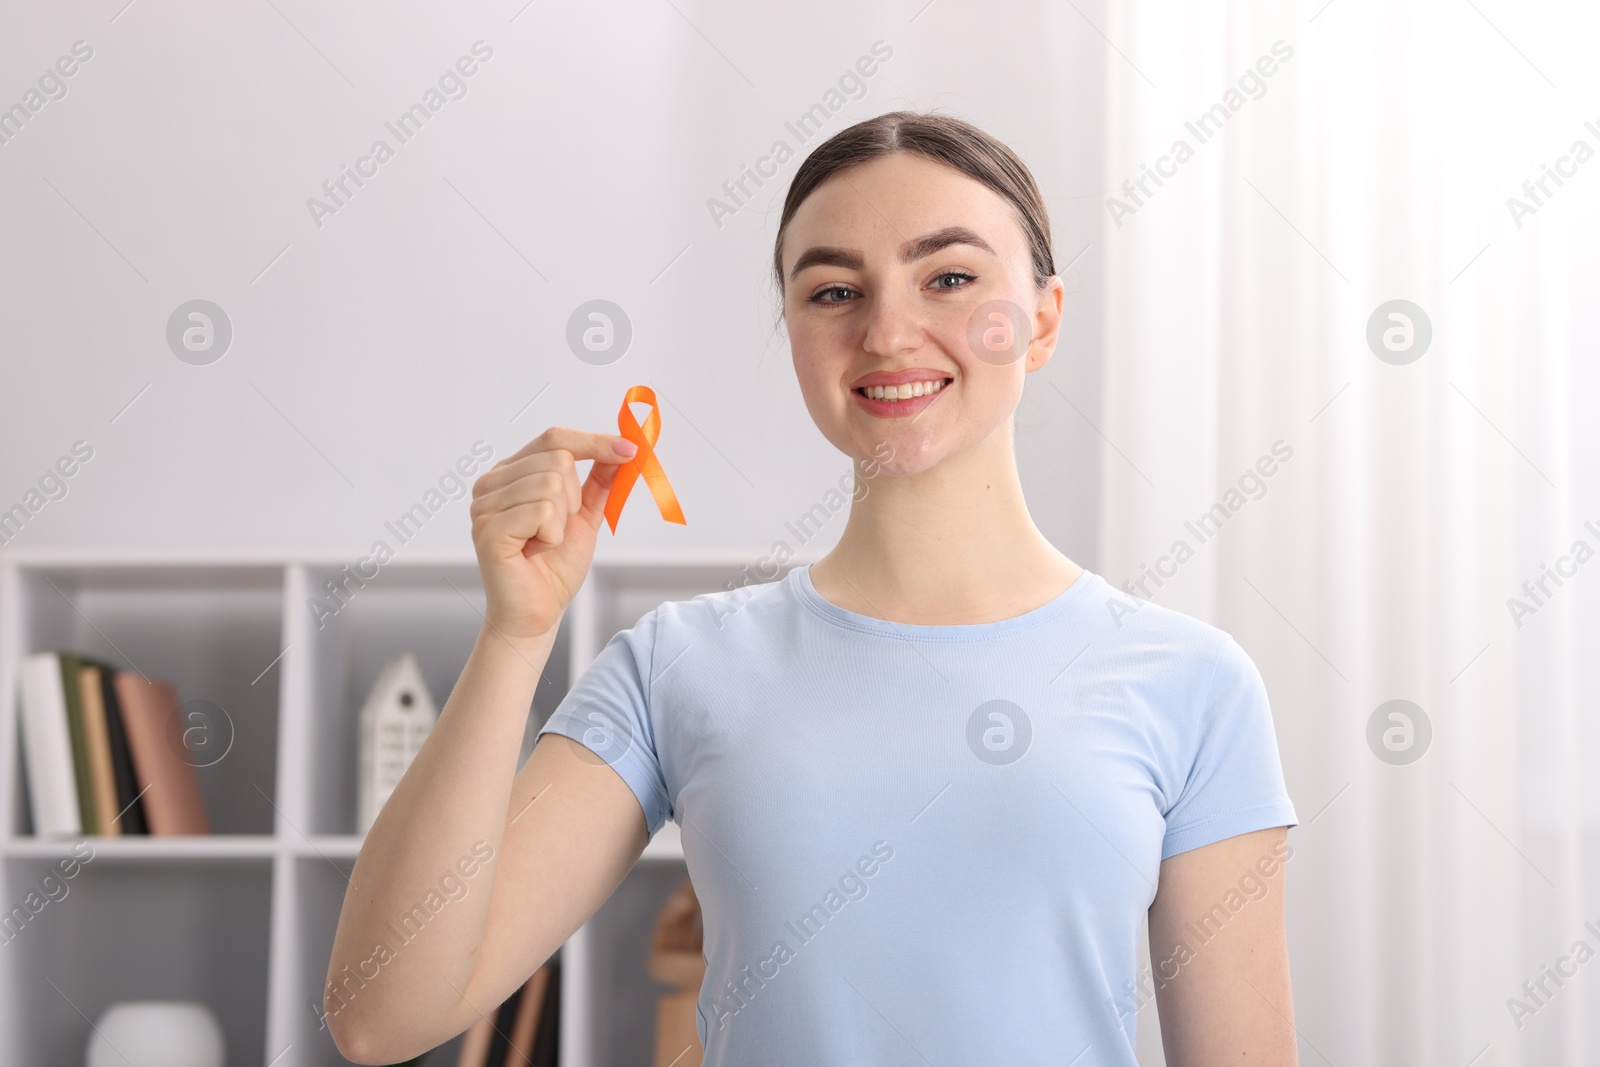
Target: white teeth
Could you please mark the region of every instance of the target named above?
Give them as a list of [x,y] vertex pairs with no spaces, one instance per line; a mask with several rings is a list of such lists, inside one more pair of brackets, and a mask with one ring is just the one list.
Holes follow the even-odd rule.
[[893,401],[913,398],[937,392],[945,384],[941,379],[934,381],[920,381],[893,386],[878,385],[865,387],[863,391],[866,396],[873,399]]

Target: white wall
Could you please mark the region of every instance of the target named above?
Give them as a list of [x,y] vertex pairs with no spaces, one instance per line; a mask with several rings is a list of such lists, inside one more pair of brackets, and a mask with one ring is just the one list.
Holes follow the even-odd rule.
[[[686,528],[661,522],[641,492],[601,553],[721,550],[756,558],[850,466],[812,427],[794,381],[767,271],[777,213],[794,161],[719,229],[705,201],[788,132],[784,123],[816,103],[880,39],[894,53],[822,133],[894,107],[945,108],[987,127],[1025,157],[1050,200],[1058,268],[1072,260],[1070,329],[1052,364],[1032,378],[1019,416],[1019,458],[1037,523],[1069,556],[1096,567],[1098,365],[1102,88],[1108,48],[1091,24],[1101,5],[1018,4],[978,15],[956,2],[793,5],[783,11],[726,3],[390,5],[243,4],[110,0],[90,6],[8,4],[0,40],[0,108],[16,103],[79,40],[94,52],[0,149],[0,314],[5,406],[0,425],[0,510],[13,506],[81,439],[94,453],[9,544],[153,551],[364,553],[381,536],[402,553],[471,557],[466,499],[450,503],[404,548],[385,529],[481,438],[499,459],[554,422],[612,432],[623,390],[647,382],[664,398],[661,452],[688,519]],[[610,367],[581,363],[564,343],[568,314],[593,297],[621,304],[635,327],[631,350]],[[197,297],[219,304],[233,325],[232,346],[217,363],[191,366],[169,351],[164,331],[176,307]],[[385,129],[481,39],[494,53],[406,144]],[[395,154],[319,227],[306,202],[382,137]],[[807,550],[836,538],[842,515]]]

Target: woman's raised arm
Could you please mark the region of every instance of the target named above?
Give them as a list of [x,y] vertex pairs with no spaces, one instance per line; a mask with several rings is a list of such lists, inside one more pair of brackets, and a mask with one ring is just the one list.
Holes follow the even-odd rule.
[[[486,595],[486,622],[434,728],[365,837],[341,909],[324,994],[325,1021],[341,1054],[359,1064],[393,1064],[435,1047],[493,1010],[595,912],[625,876],[648,840],[642,810],[617,772],[565,737],[548,735],[519,771],[516,765],[535,688],[551,651],[560,620],[588,571],[609,485],[628,452],[612,449],[619,438],[555,426],[484,474],[473,486],[473,537]],[[580,487],[575,462],[596,461]]]

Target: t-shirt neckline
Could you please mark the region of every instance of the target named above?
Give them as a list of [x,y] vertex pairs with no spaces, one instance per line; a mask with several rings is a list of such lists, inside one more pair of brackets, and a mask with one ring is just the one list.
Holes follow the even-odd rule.
[[811,564],[792,567],[785,579],[795,596],[812,612],[834,625],[884,637],[936,642],[953,642],[992,638],[1028,629],[1052,619],[1087,594],[1090,585],[1103,581],[1099,575],[1086,568],[1069,587],[1047,602],[1022,614],[994,622],[944,625],[906,624],[859,614],[843,608],[822,597],[812,583],[809,572]]

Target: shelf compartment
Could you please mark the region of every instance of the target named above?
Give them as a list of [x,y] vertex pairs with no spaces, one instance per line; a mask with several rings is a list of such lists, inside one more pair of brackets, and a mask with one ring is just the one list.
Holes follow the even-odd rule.
[[[359,710],[385,663],[407,652],[414,653],[435,704],[442,709],[483,625],[484,597],[476,566],[463,564],[408,564],[394,560],[359,588],[350,583],[342,605],[330,595],[326,583],[345,579],[340,567],[308,565],[303,583],[307,602],[289,605],[297,616],[290,625],[305,637],[295,652],[305,657],[308,671],[309,733],[304,776],[306,824],[299,828],[311,837],[352,834],[356,828]],[[526,755],[537,728],[566,691],[566,639],[560,635],[536,692],[521,751]],[[339,608],[334,614],[312,610],[312,599]]]
[[98,850],[66,880],[48,856],[8,855],[3,864],[4,900],[19,903],[55,876],[51,899],[14,934],[3,950],[13,955],[6,993],[16,1019],[28,1021],[5,1036],[0,1056],[7,1063],[83,1063],[93,1021],[114,1001],[186,999],[205,1003],[222,1023],[230,1064],[264,1064],[271,873],[271,860],[259,857],[216,857],[179,867],[114,862]]
[[[180,702],[208,701],[223,711],[212,715],[223,749],[196,768],[211,828],[221,834],[272,834],[279,719],[278,661],[282,653],[283,570],[282,566],[138,564],[21,565],[15,585],[20,633],[15,641],[16,664],[35,651],[75,650],[174,684]],[[31,832],[20,744],[13,744],[12,809],[7,825],[18,837]],[[15,707],[17,696],[14,685],[0,697]]]

